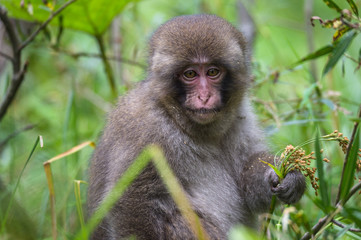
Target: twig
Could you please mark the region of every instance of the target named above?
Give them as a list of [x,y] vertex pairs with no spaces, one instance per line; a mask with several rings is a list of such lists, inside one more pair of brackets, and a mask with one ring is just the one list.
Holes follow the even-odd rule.
[[96,40],[98,44],[99,49],[101,58],[103,62],[105,72],[106,72],[107,77],[109,84],[110,85],[113,97],[117,97],[117,93],[113,71],[106,56],[104,43],[103,40],[102,35],[98,34],[100,35],[95,35]]
[[[8,108],[15,97],[16,94],[22,82],[23,82],[26,71],[27,69],[28,63],[27,61],[24,65],[23,69],[16,72],[14,72],[9,88],[8,88],[5,96],[3,101],[1,102],[0,109],[0,122],[6,113]],[[14,60],[14,64],[13,65],[15,70],[15,65],[17,65],[20,61],[20,55],[19,58],[15,58]]]
[[[333,223],[338,226],[342,228],[346,228],[346,226],[340,222],[333,219],[332,222]],[[353,228],[349,228],[348,231],[355,232],[361,232],[361,229]]]
[[16,29],[11,22],[7,15],[7,11],[2,7],[0,5],[0,19],[3,23],[11,44],[10,44],[12,49],[13,55],[13,62],[12,60],[13,66],[13,72],[15,73],[19,71],[20,69],[21,64],[20,60],[20,51],[18,51],[20,43],[19,36],[16,30]]
[[34,38],[38,35],[40,31],[44,29],[54,17],[55,17],[67,7],[71,4],[77,0],[71,0],[67,2],[62,6],[54,12],[51,15],[45,22],[41,24],[41,26],[26,39],[21,45],[18,49],[18,51],[20,51],[30,43],[34,40]]
[[342,210],[342,206],[339,204],[338,204],[336,209],[332,212],[323,218],[319,220],[319,221],[312,229],[312,236],[310,232],[308,232],[300,239],[303,240],[307,240],[309,239],[316,234],[334,218],[334,216]]
[[0,52],[0,56],[1,56],[12,62],[15,60],[11,57],[11,56],[6,54],[2,52]]
[[[26,47],[30,43],[31,43],[41,30],[45,28],[51,20],[72,3],[77,0],[70,0],[53,13],[51,15],[41,26],[22,43],[20,43],[20,39],[15,27],[12,24],[7,15],[7,11],[2,7],[0,5],[0,19],[4,25],[11,44],[13,55],[12,59],[13,71],[13,76],[4,98],[0,105],[0,122],[5,115],[11,103],[14,99],[16,94],[24,79],[28,63],[27,61],[22,67],[21,60],[21,55],[22,49]],[[0,54],[3,56],[5,54]]]
[[3,140],[0,143],[0,153],[2,149],[5,145],[6,145],[8,141],[15,137],[19,134],[25,131],[27,131],[32,129],[37,125],[31,124],[29,125],[28,125],[14,132],[8,136]]
[[[340,200],[341,188],[343,182],[345,169],[347,164],[350,151],[351,147],[353,144],[355,135],[358,128],[359,122],[356,121],[354,124],[354,126],[350,140],[348,145],[346,154],[345,155],[344,162],[342,170],[341,179],[338,190],[338,192],[335,203],[337,204]],[[359,108],[358,118],[361,118],[361,104]]]
[[[106,58],[109,60],[123,62],[123,63],[132,65],[137,66],[144,69],[146,68],[146,65],[140,63],[136,61],[131,60],[120,57],[112,56],[107,56]],[[102,57],[101,54],[95,53],[89,53],[83,52],[73,53],[65,51],[62,52],[74,58],[84,57],[95,58],[100,58]]]

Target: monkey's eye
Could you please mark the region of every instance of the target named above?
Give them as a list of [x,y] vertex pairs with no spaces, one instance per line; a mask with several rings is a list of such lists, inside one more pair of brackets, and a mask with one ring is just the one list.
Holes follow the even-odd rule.
[[218,75],[220,71],[216,68],[211,68],[207,71],[207,75],[211,77],[214,77]]
[[192,78],[196,77],[197,73],[193,70],[187,70],[189,71],[185,71],[183,75],[184,75],[185,78],[190,79],[194,79]]

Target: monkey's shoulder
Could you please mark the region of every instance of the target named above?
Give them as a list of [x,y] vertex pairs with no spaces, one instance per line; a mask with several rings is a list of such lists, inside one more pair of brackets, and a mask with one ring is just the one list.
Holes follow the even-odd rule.
[[145,91],[145,85],[141,83],[138,87],[128,92],[128,94],[119,98],[118,102],[114,109],[109,113],[105,130],[104,131],[103,136],[114,141],[122,142],[126,143],[130,140],[132,145],[142,145],[151,143],[151,141],[159,136],[164,132],[162,127],[166,125],[163,111],[157,105],[155,100],[148,91]]

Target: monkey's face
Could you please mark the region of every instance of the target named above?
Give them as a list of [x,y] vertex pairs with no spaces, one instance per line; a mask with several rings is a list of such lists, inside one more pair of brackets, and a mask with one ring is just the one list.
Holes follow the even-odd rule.
[[179,80],[185,90],[182,104],[185,109],[188,116],[193,120],[199,123],[204,124],[211,122],[222,108],[221,84],[225,74],[225,70],[218,66],[198,63],[200,64],[195,64],[188,67],[179,75]]
[[207,15],[197,15],[193,16],[183,16],[175,18],[161,26],[154,34],[150,43],[149,70],[151,80],[156,84],[157,96],[167,109],[182,111],[175,116],[185,115],[194,122],[201,124],[207,124],[221,118],[221,116],[228,118],[227,113],[238,107],[239,102],[249,83],[249,61],[244,40],[240,32],[225,20],[215,16]]

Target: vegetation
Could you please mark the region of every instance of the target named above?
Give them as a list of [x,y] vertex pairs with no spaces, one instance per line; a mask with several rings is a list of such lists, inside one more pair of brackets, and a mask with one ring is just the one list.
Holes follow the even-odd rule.
[[[91,229],[136,175],[138,171],[129,171],[95,217],[85,221],[86,186],[88,161],[104,123],[106,113],[116,101],[116,96],[124,94],[144,77],[146,68],[146,44],[152,32],[157,26],[173,16],[184,14],[207,13],[217,14],[238,25],[240,7],[239,2],[243,2],[257,27],[257,34],[253,47],[254,86],[252,99],[272,149],[284,160],[273,166],[282,177],[290,170],[299,167],[309,178],[309,188],[301,202],[293,206],[279,204],[264,217],[269,224],[264,224],[264,237],[237,226],[230,235],[230,239],[309,239],[313,237],[323,239],[361,239],[360,153],[361,89],[361,39],[360,0],[319,1],[239,0],[188,0],[116,1],[94,0],[46,1],[0,0],[0,121],[0,239],[85,239]],[[155,146],[145,150],[132,167],[139,170],[149,161],[151,156],[163,159],[161,151]],[[195,216],[184,214],[200,238],[204,237]],[[177,203],[185,209],[189,207],[184,196],[172,193]],[[164,178],[171,192],[177,187],[171,174]]]

